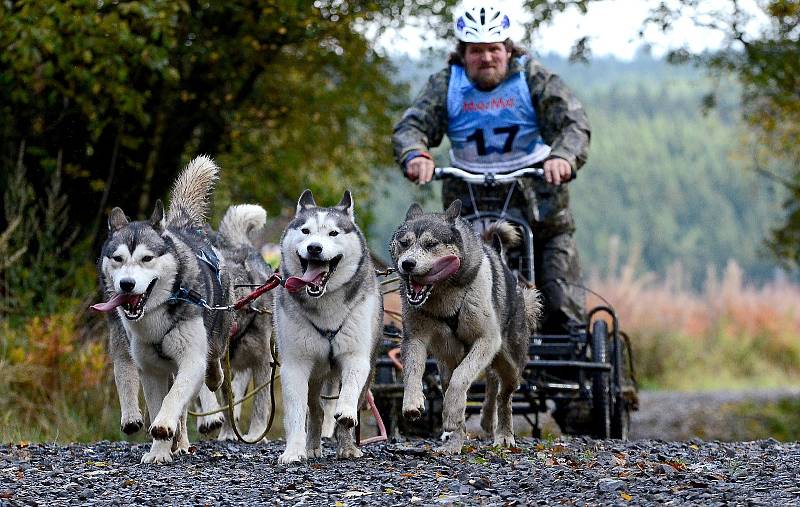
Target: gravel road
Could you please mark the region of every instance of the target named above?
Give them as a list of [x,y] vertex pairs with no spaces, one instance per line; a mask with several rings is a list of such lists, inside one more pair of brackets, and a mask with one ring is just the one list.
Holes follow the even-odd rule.
[[[644,439],[628,442],[570,438],[539,440],[525,438],[513,451],[500,451],[471,440],[466,454],[458,457],[438,456],[430,450],[434,442],[421,440],[365,446],[365,457],[355,461],[336,461],[332,447],[325,448],[325,457],[302,465],[277,465],[277,458],[284,445],[280,441],[254,446],[236,443],[198,442],[189,455],[180,456],[170,465],[139,465],[139,460],[149,445],[123,442],[107,442],[61,446],[53,444],[8,445],[0,446],[0,507],[22,505],[400,505],[629,505],[669,504],[674,505],[800,505],[800,444],[767,440],[731,443],[693,439],[678,442]],[[649,427],[674,415],[663,400],[651,406],[661,395],[643,399],[643,411],[635,417],[633,431],[642,436],[643,424]],[[655,423],[647,423],[650,412],[656,411]],[[680,405],[689,406],[685,398],[677,398]]]

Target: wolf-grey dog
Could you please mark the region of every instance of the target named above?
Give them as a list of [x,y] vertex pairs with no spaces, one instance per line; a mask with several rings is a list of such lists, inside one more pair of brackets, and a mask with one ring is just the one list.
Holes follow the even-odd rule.
[[[260,205],[242,204],[229,207],[220,223],[218,231],[210,234],[213,243],[218,249],[225,261],[234,288],[235,300],[248,295],[256,286],[264,284],[274,272],[259,252],[265,241],[266,211]],[[268,292],[248,307],[235,313],[233,330],[230,337],[230,360],[234,400],[240,400],[244,397],[251,378],[255,387],[266,384],[271,378],[271,356],[272,318],[268,312],[272,307],[272,293]],[[248,432],[243,435],[246,440],[253,441],[261,436],[266,428],[270,414],[269,390],[263,387],[254,397]],[[219,414],[197,418],[198,429],[205,433],[211,430],[220,422],[222,427],[218,436],[218,440],[233,440],[237,438],[229,421]],[[219,409],[216,396],[205,388],[200,391],[200,404],[204,413]],[[242,405],[234,405],[234,416],[237,427]]]
[[404,367],[403,413],[406,418],[417,419],[425,409],[422,381],[428,349],[437,360],[444,392],[443,409],[443,445],[436,450],[448,454],[460,453],[465,437],[465,413],[467,390],[482,371],[486,370],[486,395],[481,417],[481,428],[488,435],[493,435],[495,445],[515,446],[512,422],[512,395],[519,385],[521,373],[527,358],[529,338],[537,322],[540,306],[537,290],[521,286],[502,260],[503,241],[507,246],[519,240],[518,232],[505,222],[498,223],[490,232],[492,240],[485,242],[460,215],[461,201],[455,200],[444,213],[425,213],[417,203],[409,207],[405,220],[396,231],[390,243],[390,251],[404,289],[402,360]]
[[205,310],[192,302],[202,298],[209,306],[229,305],[231,287],[224,261],[210,242],[204,230],[211,195],[220,171],[211,158],[200,156],[191,161],[179,175],[172,190],[167,213],[159,199],[150,220],[130,222],[121,208],[114,208],[109,215],[109,235],[103,246],[98,265],[102,290],[109,301],[93,306],[97,310],[109,312],[110,346],[122,412],[123,430],[134,431],[143,425],[138,406],[138,379],[142,385],[151,422],[149,432],[153,439],[151,449],[142,458],[142,462],[171,462],[174,454],[187,452],[189,445],[186,423],[188,406],[197,396],[204,381],[211,391],[217,390],[222,382],[221,356],[233,321],[230,313]]
[[305,190],[298,200],[295,217],[287,226],[281,238],[281,270],[285,278],[285,288],[276,293],[274,318],[281,368],[286,448],[279,459],[280,463],[296,462],[311,457],[321,457],[321,437],[323,414],[320,395],[323,386],[327,381],[339,387],[334,414],[336,421],[337,458],[361,457],[362,453],[354,444],[352,430],[357,423],[357,414],[367,390],[382,325],[382,296],[363,234],[355,223],[352,197],[348,190],[336,206],[327,208],[317,206],[310,190]]

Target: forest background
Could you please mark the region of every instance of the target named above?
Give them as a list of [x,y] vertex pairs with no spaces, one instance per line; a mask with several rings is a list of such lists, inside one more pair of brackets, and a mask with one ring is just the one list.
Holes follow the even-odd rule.
[[[364,25],[392,27],[415,15],[445,30],[452,2],[259,2],[240,1],[217,5],[188,2],[2,2],[0,11],[0,163],[3,214],[0,218],[0,440],[92,440],[121,437],[103,319],[86,311],[99,297],[95,266],[109,208],[119,205],[135,219],[149,216],[156,198],[165,197],[177,171],[196,153],[211,153],[223,168],[212,224],[230,203],[257,202],[267,208],[277,232],[291,214],[301,189],[311,187],[320,202],[336,202],[346,186],[355,192],[359,218],[377,255],[385,258],[385,242],[410,201],[421,200],[430,210],[438,207],[437,185],[419,188],[404,181],[390,157],[390,129],[428,73],[441,67],[445,54],[427,54],[418,62],[377,51]],[[650,57],[645,50],[632,63],[591,57],[580,43],[571,61],[535,52],[549,68],[560,73],[586,106],[594,129],[590,160],[571,188],[587,285],[611,301],[633,339],[638,377],[643,387],[674,389],[792,385],[800,376],[800,292],[793,262],[797,259],[797,153],[794,149],[798,125],[796,89],[798,3],[778,1],[764,4],[774,23],[744,49],[701,55],[676,52],[667,61]],[[565,3],[528,1],[537,23],[548,21]],[[445,148],[435,154],[444,164]]]

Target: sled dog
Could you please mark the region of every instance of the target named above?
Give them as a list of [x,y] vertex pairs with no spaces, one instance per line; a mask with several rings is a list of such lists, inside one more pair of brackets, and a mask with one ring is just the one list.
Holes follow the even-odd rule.
[[521,373],[527,357],[529,338],[536,324],[540,310],[538,291],[519,286],[515,276],[502,261],[504,247],[519,241],[518,233],[509,223],[499,222],[488,231],[489,241],[484,241],[460,215],[461,201],[456,199],[444,213],[425,213],[417,203],[410,206],[404,221],[395,232],[390,244],[391,255],[402,281],[403,299],[403,327],[402,360],[404,367],[403,414],[410,419],[416,419],[423,413],[425,404],[422,388],[422,379],[428,350],[437,360],[444,392],[443,409],[443,445],[436,450],[448,454],[460,453],[465,437],[465,414],[467,390],[482,371],[486,370],[486,395],[481,417],[481,428],[488,435],[493,435],[495,445],[514,446],[511,407],[513,393],[519,386]]
[[[261,206],[249,204],[229,206],[220,224],[218,231],[209,233],[213,243],[224,258],[234,289],[234,299],[238,300],[252,292],[257,286],[265,283],[274,272],[260,254],[260,248],[265,243],[264,232],[267,214]],[[267,292],[249,306],[235,313],[232,333],[230,339],[230,362],[232,373],[232,389],[236,402],[244,397],[251,379],[255,388],[267,383],[271,376],[271,356],[272,318],[267,312],[272,306],[272,292]],[[270,412],[269,388],[265,387],[255,394],[248,431],[242,436],[250,442],[262,435],[268,423]],[[197,418],[198,431],[206,433],[222,425],[218,440],[236,440],[236,435],[230,423],[221,413]],[[200,395],[201,411],[208,412],[219,409],[216,396],[206,389],[202,389]],[[234,415],[237,427],[242,405],[234,405]]]
[[354,445],[352,429],[357,423],[357,414],[367,390],[382,325],[382,297],[364,237],[355,223],[351,193],[347,191],[337,206],[326,208],[317,206],[310,190],[305,190],[298,200],[295,216],[283,233],[281,240],[281,270],[285,278],[285,287],[276,293],[274,318],[281,368],[286,448],[279,459],[279,463],[290,463],[313,457],[321,457],[321,437],[323,414],[320,396],[323,385],[327,382],[338,387],[338,395],[334,411],[336,422],[337,458],[359,458],[363,453]]
[[108,216],[109,235],[103,246],[98,264],[100,283],[107,301],[93,306],[96,310],[108,312],[111,350],[116,381],[122,409],[122,428],[127,433],[136,431],[144,425],[138,405],[138,380],[141,380],[150,419],[149,432],[153,439],[151,449],[141,459],[142,463],[172,461],[173,455],[187,452],[189,445],[186,423],[188,405],[197,397],[203,382],[212,391],[217,390],[223,381],[220,360],[232,322],[230,312],[208,311],[195,303],[201,299],[211,306],[228,305],[230,300],[230,281],[224,260],[210,242],[204,230],[211,195],[220,171],[211,158],[200,156],[191,161],[178,177],[172,190],[168,210],[157,200],[150,220],[130,222],[121,208],[114,208]]

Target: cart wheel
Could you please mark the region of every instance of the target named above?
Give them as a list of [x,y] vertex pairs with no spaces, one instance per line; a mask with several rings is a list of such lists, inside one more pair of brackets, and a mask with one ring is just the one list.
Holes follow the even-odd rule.
[[[610,394],[610,375],[608,371],[598,371],[592,374],[592,421],[593,433],[596,438],[606,439],[610,437],[611,429],[611,408],[612,400]],[[592,345],[591,355],[593,363],[607,363],[608,326],[604,320],[598,320],[593,323],[591,335]]]
[[614,404],[611,419],[611,438],[624,440],[628,440],[628,435],[630,424],[630,412],[623,393],[623,385],[630,376],[624,352],[625,342],[616,337],[616,351],[614,359],[615,365],[620,371],[620,385],[616,386],[614,397]]

